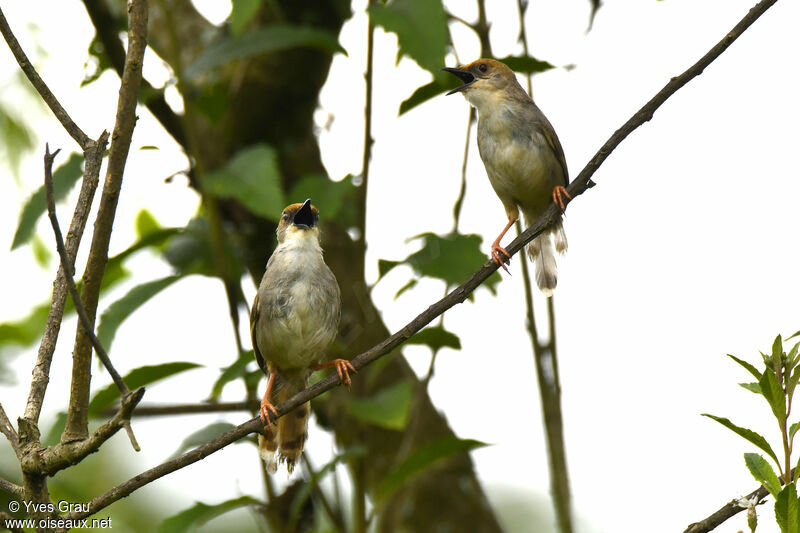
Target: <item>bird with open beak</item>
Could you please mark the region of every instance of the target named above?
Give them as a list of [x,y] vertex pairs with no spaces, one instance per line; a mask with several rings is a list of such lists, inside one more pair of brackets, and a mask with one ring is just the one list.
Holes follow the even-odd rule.
[[[514,72],[504,63],[490,59],[478,59],[472,63],[456,68],[441,69],[459,77],[464,83],[446,94],[461,92],[479,114],[477,137],[479,152],[486,169],[490,183],[505,208],[508,223],[491,246],[491,254],[494,261],[505,268],[510,259],[508,252],[499,243],[522,212],[527,226],[533,223],[553,201],[563,211],[571,198],[565,188],[569,183],[566,161],[560,142],[551,124],[518,82]],[[557,252],[564,253],[567,248],[567,241],[560,217],[554,225],[531,241],[527,248],[529,256],[534,263],[537,285],[546,296],[552,295],[557,283],[557,268],[551,235]]]
[[260,415],[265,425],[263,435],[259,435],[259,453],[265,461],[269,472],[276,473],[278,464],[285,461],[290,474],[302,452],[307,435],[307,426],[310,413],[310,401],[279,418],[274,427],[269,417],[271,412],[277,415],[276,406],[307,387],[312,371],[328,367],[335,367],[343,384],[350,386],[349,371],[356,371],[349,361],[340,359],[322,363],[325,353],[337,336],[341,310],[340,290],[335,277],[324,261],[320,244],[318,223],[319,213],[308,198],[303,204],[292,204],[284,209],[277,231],[278,245],[269,259],[251,310],[250,328],[255,357],[259,366],[269,377],[265,393],[261,402]]

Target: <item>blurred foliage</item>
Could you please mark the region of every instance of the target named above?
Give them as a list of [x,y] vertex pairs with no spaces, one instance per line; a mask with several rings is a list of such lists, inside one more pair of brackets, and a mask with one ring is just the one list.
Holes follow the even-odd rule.
[[[21,212],[11,249],[13,250],[24,244],[28,243],[34,235],[36,223],[41,215],[46,212],[45,191],[43,183],[32,195],[26,203]],[[63,200],[82,175],[83,156],[77,153],[72,153],[65,163],[61,164],[53,173],[53,185],[54,197],[56,202]]]
[[2,143],[0,143],[0,154],[7,162],[12,172],[16,175],[19,171],[19,166],[22,158],[28,151],[33,149],[34,145],[34,138],[33,133],[27,125],[21,120],[14,116],[7,108],[0,104],[0,139],[2,139]]
[[218,437],[224,433],[235,428],[235,425],[227,422],[215,422],[192,433],[185,438],[175,452],[170,457],[170,459],[177,457],[186,451],[197,446],[201,445]]
[[[798,533],[800,529],[800,502],[797,491],[797,484],[800,479],[800,470],[797,459],[792,458],[793,442],[800,425],[800,420],[789,425],[789,418],[795,391],[800,380],[800,341],[795,342],[787,353],[784,349],[784,341],[780,334],[774,339],[770,354],[761,353],[762,371],[751,363],[732,355],[727,355],[751,374],[757,382],[739,383],[743,388],[763,398],[770,408],[778,427],[778,433],[782,447],[781,460],[765,437],[753,430],[736,425],[728,419],[708,414],[703,415],[718,422],[766,453],[773,462],[778,471],[759,453],[745,453],[744,458],[746,466],[753,476],[775,499],[775,519],[782,533]],[[754,532],[757,521],[755,504],[747,507],[748,524]],[[799,331],[786,338],[786,342],[800,335]]]
[[351,415],[357,420],[390,430],[401,431],[406,427],[410,412],[412,389],[411,383],[405,382],[399,382],[378,391],[378,392],[370,397],[364,397],[352,396],[348,397],[347,407]]

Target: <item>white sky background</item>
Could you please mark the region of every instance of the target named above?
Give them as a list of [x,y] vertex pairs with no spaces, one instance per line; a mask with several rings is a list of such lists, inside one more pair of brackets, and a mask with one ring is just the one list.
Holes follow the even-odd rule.
[[[698,413],[720,414],[763,433],[778,446],[767,404],[735,385],[749,377],[723,354],[734,353],[756,363],[757,350],[767,350],[776,334],[799,330],[797,263],[797,205],[800,183],[795,156],[800,137],[798,2],[780,1],[695,80],[666,102],[649,122],[624,141],[593,177],[598,185],[569,206],[566,228],[571,246],[560,265],[556,307],[567,450],[576,514],[581,532],[679,531],[756,486],[741,458],[752,446]],[[605,3],[587,35],[588,1],[534,1],[527,18],[531,54],[557,65],[575,64],[574,70],[559,69],[534,77],[534,97],[559,133],[573,177],[614,131],[669,80],[695,62],[752,7],[752,0],[631,0]],[[430,395],[458,435],[495,444],[472,454],[478,473],[496,503],[508,495],[495,489],[510,486],[539,509],[548,507],[547,463],[534,366],[525,326],[519,257],[493,297],[482,288],[475,299],[448,312],[444,323],[461,337],[462,352],[443,351],[438,358]],[[427,230],[445,234],[452,227],[452,206],[457,196],[468,105],[461,96],[439,97],[401,118],[395,115],[400,102],[431,77],[407,58],[395,66],[396,38],[379,30],[375,41],[374,160],[370,170],[367,270],[374,281],[378,258],[399,259],[417,248],[405,239]],[[221,368],[233,361],[233,344],[222,285],[195,276],[168,289],[120,328],[111,354],[120,371],[174,359],[197,361],[207,366],[149,389],[145,401],[179,403],[203,399]],[[78,89],[92,29],[80,3],[32,1],[3,5],[7,18],[29,56],[74,119],[92,137],[112,127],[119,79],[110,72],[85,89]],[[19,183],[6,168],[0,187],[0,322],[15,319],[48,297],[56,268],[37,268],[28,247],[8,253],[22,202],[41,184],[44,141],[68,151],[77,147],[46,109],[16,83],[16,64],[5,46],[0,46],[0,98],[38,132],[37,149],[24,160]],[[145,109],[140,108],[111,247],[112,255],[133,242],[133,217],[145,205],[166,226],[184,225],[198,205],[181,177],[166,185],[163,178],[187,166],[185,159]],[[350,56],[337,56],[321,99],[320,123],[335,119],[320,138],[324,161],[333,179],[360,172],[363,129],[364,3],[357,3],[339,38]],[[251,446],[236,444],[143,490],[154,495],[165,489],[188,506],[194,498],[212,504],[241,493],[261,494],[262,484]],[[243,415],[138,420],[134,425],[143,452],[133,456],[123,434],[113,440],[135,472],[162,462],[188,433],[216,420],[243,421]],[[481,234],[487,247],[505,223],[503,208],[489,187],[473,138],[461,231]],[[441,284],[428,280],[393,302],[393,295],[409,278],[410,272],[398,267],[372,293],[390,329],[397,329],[442,295]],[[74,321],[66,320],[53,365],[43,424],[67,404]],[[519,54],[515,0],[488,2],[495,55]],[[23,410],[35,348],[21,354],[14,362],[19,385],[0,389],[0,400],[13,420]],[[135,280],[109,293],[100,304],[108,305],[135,284],[168,274],[169,268],[145,254],[130,262]],[[454,22],[459,58],[465,62],[477,58],[479,44]],[[318,464],[330,453],[331,439],[313,429],[308,446]],[[426,347],[409,347],[404,351],[417,371],[426,371],[430,356]],[[151,52],[144,73],[157,85],[165,78]],[[759,532],[775,531],[771,506],[762,506]],[[472,2],[446,2],[462,18],[475,18]],[[226,2],[205,1],[209,16],[225,17]],[[718,530],[727,533],[747,528],[742,514]],[[243,391],[237,383],[225,389],[224,400],[240,400]],[[72,201],[58,209],[62,227],[69,223]],[[37,228],[47,244],[53,240],[44,216]],[[78,262],[85,261],[92,225],[88,225]],[[159,145],[160,151],[138,151],[142,145]],[[110,381],[98,373],[93,386]]]

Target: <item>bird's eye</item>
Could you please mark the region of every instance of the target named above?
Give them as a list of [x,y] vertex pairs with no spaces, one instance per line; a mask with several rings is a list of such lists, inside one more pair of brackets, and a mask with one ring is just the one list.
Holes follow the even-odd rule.
[[487,72],[488,68],[489,67],[485,64],[480,64],[478,68],[479,68],[480,71],[484,73]]
[[289,219],[289,214],[287,213],[283,213],[282,217],[284,221],[288,221]]

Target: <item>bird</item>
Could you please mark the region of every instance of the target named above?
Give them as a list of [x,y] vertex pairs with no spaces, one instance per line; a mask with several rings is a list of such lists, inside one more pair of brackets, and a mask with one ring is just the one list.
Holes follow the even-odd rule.
[[[482,58],[461,67],[440,69],[460,78],[464,84],[446,93],[448,95],[460,92],[478,113],[477,141],[480,155],[492,187],[504,206],[508,223],[491,246],[491,255],[494,261],[505,269],[511,257],[499,243],[518,218],[521,210],[527,225],[531,225],[553,201],[563,213],[571,197],[565,188],[569,183],[567,167],[563,149],[552,125],[524,89],[520,86],[514,73],[508,66],[497,60]],[[551,296],[557,284],[557,266],[552,244],[559,253],[567,251],[567,239],[560,216],[556,223],[532,240],[527,247],[529,257],[534,262],[537,285],[545,296]]]
[[285,462],[290,474],[302,452],[307,436],[310,401],[272,423],[270,413],[277,415],[276,405],[305,389],[314,370],[335,367],[341,382],[349,387],[351,383],[349,372],[355,372],[353,365],[345,359],[323,362],[327,350],[337,337],[341,311],[341,293],[336,278],[324,260],[320,243],[319,212],[308,198],[304,203],[294,203],[283,210],[277,230],[278,244],[269,259],[252,306],[250,317],[251,338],[256,361],[263,372],[268,375],[267,387],[260,405],[260,416],[264,425],[263,434],[259,434],[259,451],[270,473],[276,473],[279,464]]

